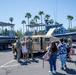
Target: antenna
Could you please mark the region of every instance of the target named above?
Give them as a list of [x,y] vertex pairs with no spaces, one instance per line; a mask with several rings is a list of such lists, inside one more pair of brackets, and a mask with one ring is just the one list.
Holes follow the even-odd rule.
[[55,9],[54,10],[54,20],[56,23],[56,18]]
[[56,22],[57,20],[57,0],[56,1]]
[[57,0],[56,0],[54,10],[54,19],[56,23],[57,21]]

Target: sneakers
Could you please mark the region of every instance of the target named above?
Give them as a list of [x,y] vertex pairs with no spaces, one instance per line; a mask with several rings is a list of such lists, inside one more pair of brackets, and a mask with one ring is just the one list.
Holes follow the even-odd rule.
[[67,65],[65,65],[65,68],[67,68]]
[[56,74],[56,70],[55,70],[52,72]]
[[63,68],[62,66],[61,69],[64,70],[68,67],[67,66],[66,63]]
[[54,73],[51,71],[49,71],[49,73]]
[[51,72],[50,70],[49,73]]
[[61,67],[62,70],[64,70],[64,67]]
[[52,71],[49,71],[49,73],[53,73],[56,74],[56,70]]

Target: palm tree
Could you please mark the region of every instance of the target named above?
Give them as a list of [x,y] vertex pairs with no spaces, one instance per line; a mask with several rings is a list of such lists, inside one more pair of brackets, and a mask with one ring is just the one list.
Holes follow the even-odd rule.
[[[36,22],[37,25],[37,20],[41,18],[37,15],[36,16],[35,14],[34,19]],[[38,26],[36,26],[37,30],[38,32]]]
[[44,15],[44,12],[43,11],[39,11],[39,15],[41,16],[41,25],[42,23],[42,15]]
[[40,19],[39,16],[35,15],[34,18],[34,19],[36,22],[37,24],[37,20]]
[[46,14],[44,20],[45,18],[45,22],[48,26],[49,21],[48,21],[50,17],[50,15]]
[[67,18],[69,22],[69,29],[71,24],[71,29],[72,27],[72,21],[74,17],[70,15],[68,15]]
[[[41,16],[41,25],[42,25],[42,15],[44,15],[44,12],[43,11],[39,11],[39,15]],[[41,30],[42,30],[42,26],[41,26]]]
[[14,19],[12,18],[14,17],[10,17],[9,19],[11,23],[12,23]]
[[50,15],[46,14],[45,16],[46,17],[44,18],[48,20],[50,17]]
[[31,31],[33,31],[33,29],[35,25],[34,19],[31,19],[30,24]]
[[24,33],[24,24],[26,24],[26,21],[24,20],[22,20],[21,24],[23,24],[23,35]]
[[29,24],[29,18],[31,18],[31,14],[30,13],[26,13],[25,18],[27,17],[28,21],[28,26]]

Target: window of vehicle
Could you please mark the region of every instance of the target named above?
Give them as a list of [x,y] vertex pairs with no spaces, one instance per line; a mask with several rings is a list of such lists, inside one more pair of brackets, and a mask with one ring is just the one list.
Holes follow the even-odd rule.
[[39,39],[38,38],[34,38],[34,42],[39,42]]
[[45,38],[45,41],[48,42],[50,41],[50,38]]

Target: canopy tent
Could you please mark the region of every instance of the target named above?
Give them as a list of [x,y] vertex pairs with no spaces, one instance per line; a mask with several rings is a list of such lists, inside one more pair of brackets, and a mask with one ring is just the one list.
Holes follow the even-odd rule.
[[15,24],[8,23],[2,22],[0,22],[0,26],[9,26],[13,27]]

